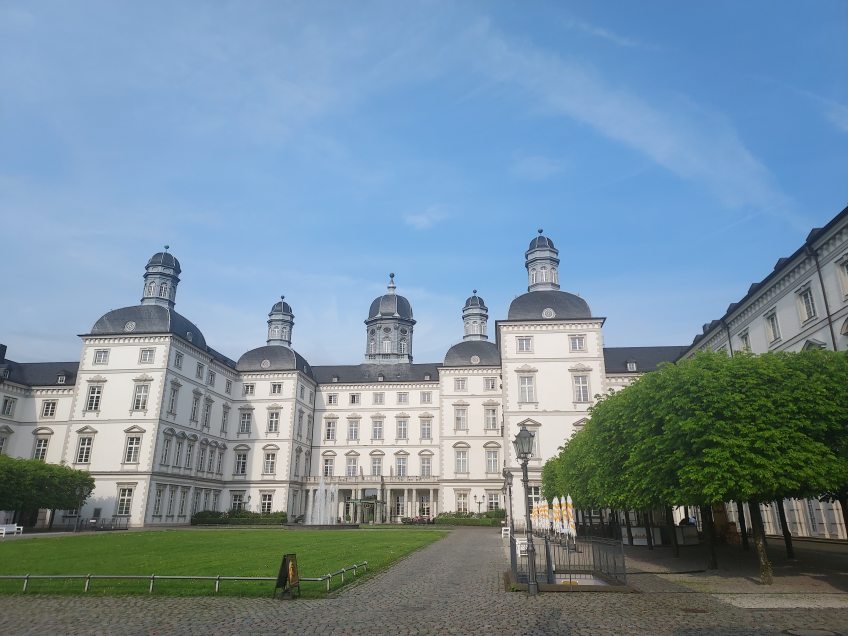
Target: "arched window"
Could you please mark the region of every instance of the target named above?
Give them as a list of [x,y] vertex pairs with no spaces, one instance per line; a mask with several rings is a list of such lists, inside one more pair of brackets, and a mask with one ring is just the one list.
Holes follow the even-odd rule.
[[391,353],[392,346],[391,345],[391,340],[388,338],[384,338],[382,342],[382,352],[385,353]]
[[280,334],[280,327],[275,325],[271,329],[271,337],[277,339],[275,338],[279,338]]
[[472,322],[471,333],[474,334],[479,334],[480,330],[478,321],[474,321]]
[[289,338],[289,328],[285,326],[283,326],[281,332],[281,336],[284,340]]
[[155,282],[151,281],[149,284],[148,282],[146,296],[154,296],[155,294]]
[[369,353],[371,354],[375,354],[376,352],[376,344],[375,340],[371,339],[369,343]]
[[535,268],[530,270],[530,283],[534,285],[537,281],[537,273],[535,269]]
[[552,282],[557,283],[558,283],[558,272],[556,268],[552,268],[551,270]]
[[402,354],[406,354],[407,352],[407,342],[405,339],[401,339],[399,343],[399,353]]
[[548,271],[546,267],[542,267],[540,272],[541,276],[541,282],[547,282],[548,280]]
[[166,283],[161,283],[159,287],[159,296],[163,298],[167,298],[168,296],[168,287]]

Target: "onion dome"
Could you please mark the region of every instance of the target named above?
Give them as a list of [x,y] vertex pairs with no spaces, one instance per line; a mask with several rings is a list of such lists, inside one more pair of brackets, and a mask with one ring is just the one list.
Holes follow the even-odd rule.
[[407,299],[395,293],[396,287],[394,283],[394,273],[391,273],[389,283],[386,294],[377,298],[372,301],[369,311],[369,319],[380,317],[397,317],[409,320],[413,319],[413,314],[411,305]]
[[514,299],[510,305],[508,313],[508,320],[570,320],[591,318],[591,311],[587,302],[578,296],[570,293],[557,290],[530,291]]

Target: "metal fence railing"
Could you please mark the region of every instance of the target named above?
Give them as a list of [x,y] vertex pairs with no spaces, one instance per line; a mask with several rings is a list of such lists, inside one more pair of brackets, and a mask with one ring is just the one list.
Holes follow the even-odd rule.
[[[537,581],[541,583],[564,584],[569,590],[581,585],[626,585],[626,566],[623,547],[620,541],[594,537],[581,537],[576,540],[565,541],[547,536],[534,536],[535,568]],[[516,583],[527,584],[529,565],[525,537],[510,536],[510,563],[513,579]]]
[[[153,593],[157,581],[177,580],[206,581],[214,582],[214,593],[219,593],[221,581],[276,581],[278,577],[204,576],[178,575],[100,575],[88,574],[84,575],[70,574],[56,574],[46,575],[27,574],[23,575],[0,575],[0,580],[23,580],[22,592],[28,592],[30,581],[39,580],[80,580],[84,582],[83,592],[90,592],[92,581],[103,580],[130,580],[149,581],[148,593]],[[333,577],[340,577],[343,584],[346,573],[352,571],[355,578],[358,569],[362,569],[367,572],[368,561],[364,561],[318,577],[299,577],[300,582],[324,582],[326,594],[330,592]]]

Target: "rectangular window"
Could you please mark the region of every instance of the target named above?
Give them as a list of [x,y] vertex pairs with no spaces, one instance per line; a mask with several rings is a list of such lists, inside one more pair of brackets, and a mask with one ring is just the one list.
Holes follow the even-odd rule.
[[488,430],[497,430],[498,428],[497,407],[484,407],[484,414],[485,428]]
[[57,402],[53,400],[43,401],[41,417],[44,418],[54,418],[56,413]]
[[93,443],[93,437],[88,436],[84,437],[79,437],[76,456],[76,463],[86,464],[90,463],[91,454]]
[[207,375],[206,384],[210,386],[214,386],[216,379],[216,372],[211,369],[209,369],[207,373]]
[[468,473],[468,450],[455,450],[455,473]]
[[[301,453],[297,452],[295,456],[294,470],[293,471],[295,478],[299,475],[300,471],[300,467]],[[299,448],[298,451],[300,450]]]
[[186,448],[186,452],[184,468],[190,470],[192,465],[192,460],[193,454],[194,444],[188,443]]
[[245,433],[249,434],[251,431],[252,417],[252,413],[248,411],[245,411],[240,413],[239,428],[239,433]]
[[358,393],[351,393],[349,397],[349,402],[351,405],[355,405],[360,404],[360,394]]
[[119,488],[118,499],[116,511],[116,516],[129,516],[131,512],[132,499],[133,493],[133,488]]
[[536,402],[535,387],[535,381],[533,376],[519,376],[519,402],[529,402],[531,403]]
[[234,471],[234,475],[245,475],[247,467],[247,452],[236,452],[235,455]]
[[210,424],[211,415],[211,411],[213,402],[211,399],[206,399],[204,403],[203,413],[201,421],[201,426],[204,428],[209,428]]
[[[14,412],[14,407],[17,400],[13,398],[5,397],[3,401],[2,408],[2,415],[4,416],[11,417]],[[99,406],[99,399],[98,404]]]
[[486,473],[493,474],[500,473],[499,450],[486,449]]
[[271,394],[274,395],[281,395],[282,393],[282,383],[272,383],[271,386]]
[[589,402],[589,375],[573,375],[574,393],[574,401],[582,403]]
[[378,420],[376,419],[372,421],[372,440],[383,440],[383,420]]
[[377,392],[373,393],[373,404],[378,405],[383,405],[385,402],[385,394],[382,392]]
[[0,455],[2,455],[6,444],[7,436],[0,436]]
[[492,377],[485,377],[484,380],[484,389],[488,391],[496,390],[496,378]]
[[274,474],[276,469],[276,452],[265,452],[264,456],[263,469],[263,474]]
[[336,420],[327,420],[325,423],[325,435],[324,439],[327,441],[334,441],[336,438]]
[[779,324],[777,316],[775,311],[773,311],[765,315],[765,320],[767,336],[769,343],[773,343],[781,339]]
[[454,412],[455,430],[467,430],[468,426],[467,417],[467,407],[455,407]]
[[751,350],[750,336],[747,330],[740,333],[739,338],[741,350],[748,352],[752,351]]
[[243,510],[245,506],[243,493],[231,493],[231,510]]
[[488,492],[487,495],[487,510],[492,511],[500,509],[500,494],[496,492]]
[[197,363],[196,366],[196,379],[198,379],[202,380],[204,376],[205,365],[201,363]]
[[432,404],[432,393],[429,391],[421,391],[420,394],[420,404]]
[[209,474],[213,472],[215,456],[215,450],[209,450],[208,457],[206,469]]
[[160,457],[160,464],[164,465],[168,465],[171,443],[171,437],[165,436],[163,440],[161,456]]
[[302,385],[300,385],[299,388],[299,397],[302,401],[304,399],[305,395],[305,387]]
[[454,378],[454,390],[462,392],[462,391],[466,391],[467,383],[466,378]]
[[269,411],[268,416],[268,421],[267,425],[268,429],[268,432],[279,432],[280,415],[280,411]]
[[359,441],[359,420],[352,419],[348,421],[348,441]]
[[220,449],[218,452],[216,468],[216,473],[220,475],[223,474],[223,469],[224,451]]
[[126,442],[124,459],[124,463],[138,463],[139,459],[141,440],[141,436],[128,436]]
[[207,459],[207,449],[205,446],[201,446],[197,464],[197,470],[202,472],[205,468]]
[[180,352],[175,352],[174,363],[175,368],[180,369],[182,369],[183,361],[183,354]]
[[428,456],[422,456],[420,459],[420,475],[423,477],[431,477],[432,458]]
[[573,352],[578,352],[585,351],[586,347],[586,339],[585,335],[572,335],[569,337],[570,349]]
[[798,297],[801,313],[801,319],[803,323],[814,318],[817,314],[815,303],[811,289],[808,287],[799,292]]
[[334,472],[334,458],[330,457],[325,457],[323,460],[323,475],[326,477],[333,476]]
[[[298,412],[297,423],[297,427],[296,432],[297,438],[302,438],[302,429],[304,413],[301,408]],[[310,414],[310,421],[312,416]]]
[[140,350],[139,363],[144,364],[152,364],[154,361],[154,357],[155,349],[151,348],[144,348]]
[[[100,407],[103,389],[102,385],[97,384],[89,386],[88,394],[86,402],[86,411],[99,411]],[[3,414],[6,415],[6,405],[4,400],[4,407]]]
[[167,413],[175,415],[179,390],[179,387],[173,384],[170,389]]
[[230,407],[225,405],[222,410],[221,430],[220,432],[224,434],[227,432],[228,422],[230,411]]
[[520,336],[516,338],[516,343],[517,351],[520,353],[532,352],[532,337],[528,336]]
[[430,440],[432,435],[432,420],[429,418],[422,418],[420,421],[420,436],[422,440]]
[[338,394],[332,393],[327,395],[327,401],[328,405],[337,405],[338,403]]
[[403,456],[397,456],[396,459],[396,476],[407,476],[407,457]]
[[249,384],[244,384],[243,387],[243,395],[246,396],[251,396],[255,395],[255,385],[251,383]]
[[346,463],[345,474],[349,477],[354,477],[357,475],[358,461],[357,457],[346,457]]
[[228,379],[225,382],[225,393],[227,394],[231,394],[232,390],[232,381]]
[[382,457],[376,456],[371,458],[371,476],[378,476],[382,475]]
[[146,384],[136,384],[135,386],[132,410],[137,411],[146,411],[147,407],[150,385]]
[[271,493],[262,493],[261,495],[260,510],[261,514],[270,514],[272,511],[272,497],[273,497]]
[[34,450],[33,459],[45,461],[47,451],[49,442],[49,438],[37,438],[36,441]]
[[157,485],[155,491],[155,495],[152,516],[161,516],[161,510],[162,496],[164,488],[163,486]]
[[179,467],[181,460],[182,453],[183,443],[182,441],[177,441],[175,450],[175,454],[173,466]]
[[396,422],[396,431],[398,440],[408,440],[408,426],[409,420],[404,418],[405,419],[398,419]]
[[468,493],[462,492],[456,494],[457,512],[468,513]]
[[626,361],[626,370],[629,372],[636,372],[637,370],[637,365],[636,361]]
[[397,405],[405,405],[409,403],[409,392],[397,392]]
[[104,365],[108,364],[109,354],[109,350],[105,349],[98,349],[94,351],[94,359],[93,363],[96,365]]

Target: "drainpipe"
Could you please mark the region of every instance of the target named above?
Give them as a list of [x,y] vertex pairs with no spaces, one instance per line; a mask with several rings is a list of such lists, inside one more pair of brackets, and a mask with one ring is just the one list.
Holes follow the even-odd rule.
[[731,357],[735,354],[734,353],[732,342],[730,329],[728,324],[723,317],[720,321],[726,332],[728,343],[729,352]]
[[837,342],[833,325],[826,289],[824,285],[823,277],[820,264],[818,257],[817,250],[808,242],[805,246],[806,252],[813,257],[814,262],[817,272],[826,312],[826,317],[832,342],[833,350],[837,352]]

